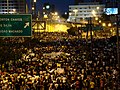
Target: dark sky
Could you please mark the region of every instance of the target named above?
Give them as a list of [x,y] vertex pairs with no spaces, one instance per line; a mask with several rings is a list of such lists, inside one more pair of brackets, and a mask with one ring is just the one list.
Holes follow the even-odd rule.
[[[37,2],[37,10],[41,10],[39,11],[42,12],[42,8],[44,3],[48,3],[53,4],[55,5],[55,9],[58,13],[62,14],[66,11],[68,11],[69,7],[69,5],[73,5],[74,4],[74,0],[36,0]],[[95,0],[84,0],[84,2],[88,2],[93,1]],[[30,5],[30,0],[27,0],[29,3]],[[102,0],[105,1],[107,0]],[[99,1],[100,0],[98,0],[98,1]],[[113,0],[111,0],[111,1],[112,1]]]
[[44,5],[42,4],[48,2],[48,3],[56,5],[55,6],[55,10],[59,13],[61,14],[65,12],[66,11],[68,11],[68,8],[69,4],[74,4],[74,0],[38,0],[38,3],[42,5]]
[[[37,6],[38,10],[42,10],[42,7],[44,3],[48,3],[56,5],[55,6],[55,10],[59,13],[61,14],[65,12],[66,11],[68,11],[68,7],[70,4],[74,4],[74,0],[37,0]],[[31,0],[26,0],[29,2]]]

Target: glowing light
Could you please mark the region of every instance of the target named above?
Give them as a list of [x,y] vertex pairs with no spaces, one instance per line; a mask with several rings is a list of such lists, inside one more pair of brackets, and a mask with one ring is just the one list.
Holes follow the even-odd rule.
[[65,15],[67,15],[67,12],[65,12]]
[[96,17],[95,20],[98,20],[98,17]]
[[54,15],[58,15],[57,11],[56,13],[55,11]]
[[104,24],[103,22],[102,26],[106,26],[105,22]]
[[110,22],[108,25],[110,28],[112,26]]
[[44,18],[48,18],[48,17],[45,13]]
[[46,9],[49,9],[51,7],[48,5],[47,4]]
[[97,10],[101,9],[99,8],[101,7],[97,7]]
[[99,23],[101,23],[101,20],[99,20]]
[[79,11],[76,9],[74,9],[73,12],[77,13]]
[[97,11],[93,10],[92,11],[93,16],[96,16],[96,12]]
[[34,10],[34,7],[32,7],[32,10]]
[[13,12],[16,12],[16,9],[13,9]]
[[72,14],[73,13],[69,13],[70,17]]

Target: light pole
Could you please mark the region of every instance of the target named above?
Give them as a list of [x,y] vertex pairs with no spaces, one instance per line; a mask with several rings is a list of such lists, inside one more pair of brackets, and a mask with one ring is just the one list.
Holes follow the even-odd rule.
[[[97,16],[95,15],[98,13],[99,7],[96,7],[96,10],[92,10],[91,13],[93,15],[90,15],[88,22],[90,33],[91,46],[91,58],[93,58],[93,38],[92,31],[93,27],[92,18]],[[89,9],[91,9],[90,6]],[[96,11],[97,9],[97,13]]]
[[[118,68],[119,68],[119,72],[118,73],[119,73],[119,75],[120,75],[120,57],[119,56],[120,54],[119,54],[120,52],[119,52],[119,27],[118,26],[119,26],[119,22],[118,22],[118,15],[116,15],[116,23],[117,25],[116,25],[116,37],[117,37],[117,43],[116,44],[117,44],[117,62],[118,62]],[[118,79],[118,83],[120,83]],[[120,76],[119,76],[120,77]],[[119,88],[120,88],[120,87]]]
[[[119,11],[118,9],[118,13],[115,15],[116,19],[116,33],[117,43],[116,44],[117,48],[116,46],[117,50],[117,56],[118,68],[119,72],[118,70],[118,86],[119,84],[118,89],[120,89],[120,84],[119,86],[120,82],[120,78],[119,80],[120,74],[120,58],[119,54],[120,56],[119,52],[120,54],[119,49],[119,23],[118,19]],[[119,7],[117,6],[119,6],[118,3],[119,5],[119,1],[115,0],[115,2],[113,3],[115,3],[117,8],[119,9]]]
[[32,3],[31,11],[34,19],[36,19],[36,0],[32,0],[31,5]]
[[75,24],[76,22],[76,16],[78,11],[79,10],[75,9],[73,11],[75,14]]
[[75,20],[74,25],[75,23],[75,31],[76,29],[78,34],[78,29],[76,23],[77,22],[76,17],[78,11],[79,10],[75,9],[72,11],[76,14],[74,14]]
[[9,0],[7,0],[7,13],[9,13]]
[[117,35],[117,58],[119,66],[120,69],[120,65],[119,52],[119,33],[118,22],[119,24],[118,19],[118,15],[117,18],[117,33],[116,31]]
[[71,17],[72,13],[69,13],[69,16],[68,21],[72,22],[70,21],[72,21]]

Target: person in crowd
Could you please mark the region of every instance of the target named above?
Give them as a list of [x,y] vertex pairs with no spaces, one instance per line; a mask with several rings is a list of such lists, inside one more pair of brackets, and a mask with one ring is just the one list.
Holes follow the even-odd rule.
[[[41,36],[32,38],[6,38],[0,39],[1,40],[0,47],[0,55],[1,53],[0,60],[1,65],[0,72],[0,90],[118,90],[119,83],[118,82],[119,76],[120,78],[119,69],[117,64],[116,53],[116,44],[115,42],[111,42],[109,38],[101,39],[93,39],[93,43],[92,52],[91,52],[91,50],[90,43],[84,39],[80,39],[74,36],[69,35],[64,33],[48,33],[46,32],[41,34]],[[91,58],[91,53],[93,54]]]

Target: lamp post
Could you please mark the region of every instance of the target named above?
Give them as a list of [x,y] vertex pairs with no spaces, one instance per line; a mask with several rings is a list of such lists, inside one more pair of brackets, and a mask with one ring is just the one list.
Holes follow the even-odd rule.
[[[118,27],[119,25],[118,24],[120,23],[118,22],[118,15],[116,15],[116,23],[117,25],[116,25],[116,37],[117,37],[117,43],[116,44],[117,44],[117,62],[118,62],[118,68],[119,68],[119,72],[118,73],[119,73],[119,75],[120,75],[120,57],[119,57],[119,27]],[[120,83],[118,78],[118,83]],[[119,88],[120,88],[120,85]],[[120,77],[120,76],[119,77]]]
[[9,13],[9,0],[7,0],[7,13]]
[[72,21],[71,17],[72,13],[69,13],[69,17],[68,21]]
[[116,32],[117,36],[117,59],[118,61],[119,67],[120,69],[120,64],[119,51],[119,33],[118,22],[119,24],[118,19],[118,15],[117,18],[117,28]]
[[[120,89],[120,84],[119,86],[120,82],[120,78],[119,80],[120,76],[120,56],[119,52],[120,54],[119,47],[119,21],[118,21],[119,10],[118,11],[118,13],[115,15],[116,19],[116,33],[117,43],[116,44],[117,48],[116,46],[117,50],[117,56],[118,68],[119,72],[118,70],[118,79],[117,77],[118,81],[118,89]],[[119,4],[120,1],[116,0],[114,2],[114,3],[118,9],[119,9],[118,5],[119,7],[118,3]]]
[[36,19],[36,0],[32,0],[31,4],[32,4],[31,10],[32,12],[33,18]]
[[78,11],[79,10],[75,9],[73,11],[75,14],[75,24],[76,22],[76,16]]
[[90,17],[89,20],[88,25],[89,23],[90,34],[91,46],[91,59],[93,56],[93,41],[92,28],[92,17]]
[[[93,27],[92,24],[93,26],[92,19],[92,18],[98,16],[96,14],[98,13],[99,7],[96,7],[96,10],[92,10],[91,13],[93,15],[90,15],[88,22],[90,33],[91,46],[91,58],[93,58],[93,41],[92,28]],[[91,9],[90,6],[89,9]],[[96,11],[97,9],[97,13]]]

